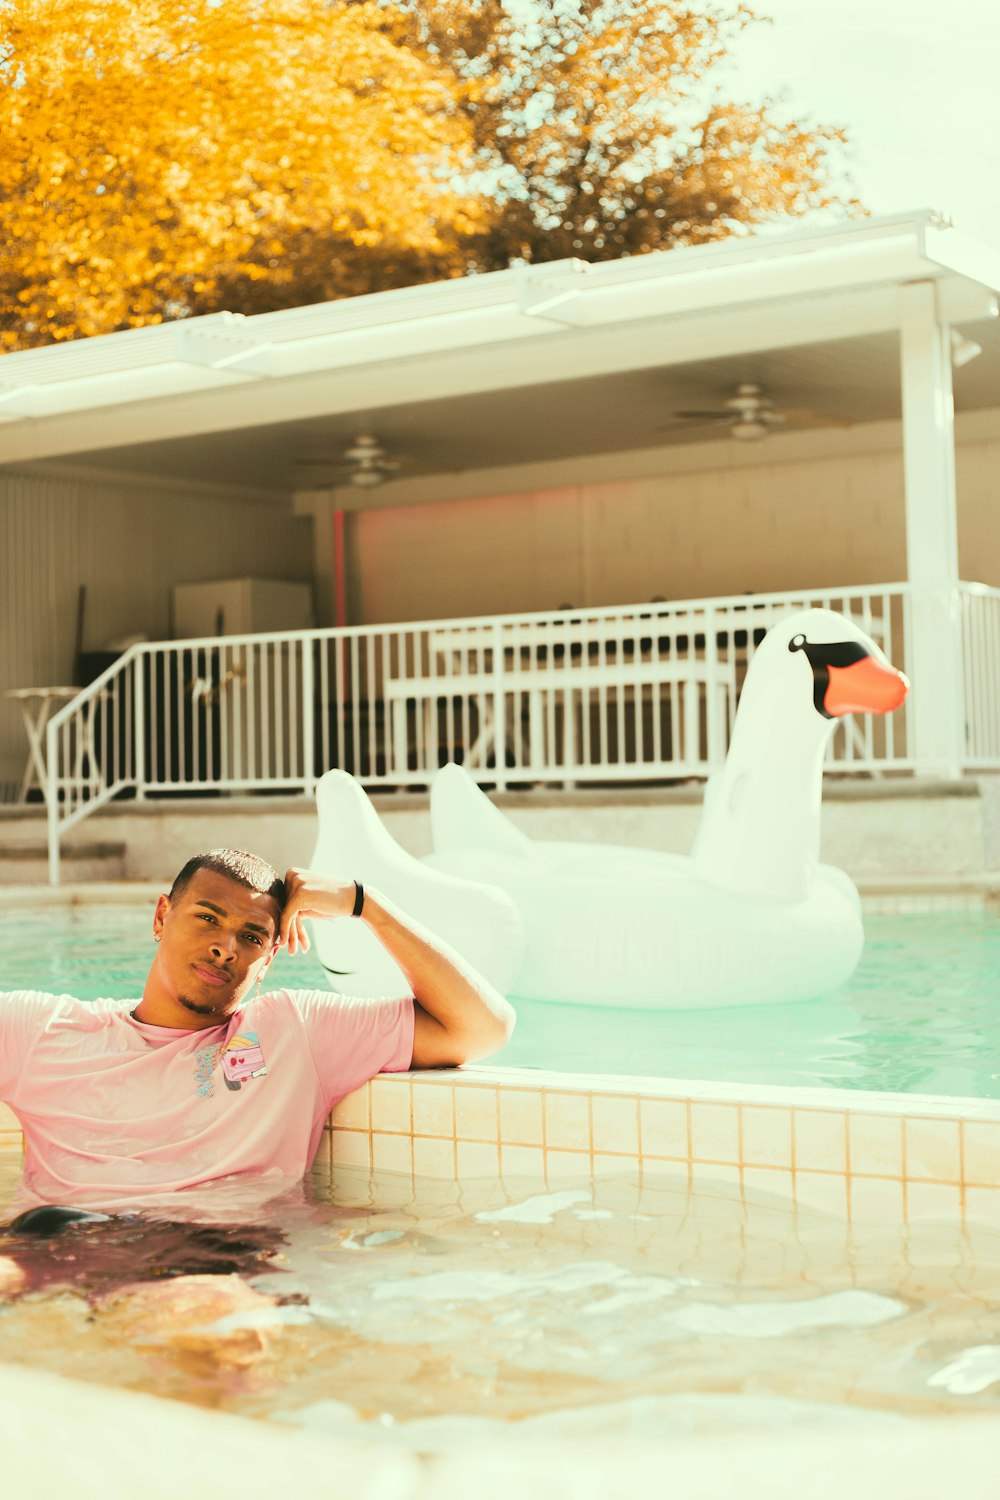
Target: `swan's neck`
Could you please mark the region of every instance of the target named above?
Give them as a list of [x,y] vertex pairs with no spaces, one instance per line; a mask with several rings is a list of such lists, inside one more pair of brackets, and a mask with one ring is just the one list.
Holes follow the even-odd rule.
[[705,807],[692,854],[699,876],[711,884],[746,895],[793,901],[808,895],[819,860],[823,759],[835,723],[812,711],[809,715],[771,712],[779,706],[763,699],[749,715],[738,716],[726,764],[706,789]]

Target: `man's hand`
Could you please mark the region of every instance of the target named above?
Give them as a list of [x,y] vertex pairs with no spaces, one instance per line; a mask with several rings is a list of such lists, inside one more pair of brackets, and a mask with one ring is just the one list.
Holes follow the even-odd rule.
[[291,868],[285,874],[286,900],[281,919],[278,940],[278,946],[286,946],[290,955],[309,950],[310,945],[303,918],[332,918],[352,915],[356,894],[354,879],[345,880],[298,868]]

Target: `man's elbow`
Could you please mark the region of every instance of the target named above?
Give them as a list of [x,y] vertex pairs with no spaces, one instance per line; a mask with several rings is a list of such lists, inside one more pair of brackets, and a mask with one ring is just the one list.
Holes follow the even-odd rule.
[[516,1014],[512,1006],[505,1000],[502,1012],[493,1018],[494,1022],[491,1036],[488,1043],[488,1052],[492,1053],[500,1050],[511,1040],[516,1024]]
[[422,1017],[423,1024],[418,1024],[414,1042],[413,1067],[455,1067],[485,1059],[502,1049],[512,1036],[516,1020],[515,1012],[505,999],[487,1014],[478,1018],[475,1024],[447,1028]]
[[497,1053],[507,1044],[513,1033],[517,1017],[513,1009],[505,1001],[503,1011],[492,1015],[479,1026],[462,1034],[454,1039],[455,1056],[454,1065],[478,1061]]

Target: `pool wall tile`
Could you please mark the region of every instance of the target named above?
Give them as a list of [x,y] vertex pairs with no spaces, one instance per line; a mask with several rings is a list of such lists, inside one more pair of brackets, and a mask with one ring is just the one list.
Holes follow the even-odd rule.
[[412,1107],[412,1086],[409,1078],[404,1076],[398,1079],[383,1074],[371,1082],[371,1128],[379,1133],[389,1131],[410,1134],[413,1128]]
[[621,1098],[594,1095],[591,1101],[593,1149],[595,1153],[614,1153],[637,1157],[639,1150],[639,1107],[637,1097]]
[[901,1180],[893,1180],[887,1177],[852,1176],[849,1180],[849,1216],[852,1224],[897,1225],[903,1220],[903,1185]]
[[698,1162],[714,1162],[738,1164],[740,1160],[739,1106],[732,1104],[713,1104],[699,1101],[692,1104],[691,1113],[691,1160]]
[[593,1169],[595,1180],[599,1181],[602,1175],[609,1175],[620,1172],[627,1172],[634,1169],[635,1157],[629,1157],[623,1154],[610,1154],[595,1152],[593,1158]]
[[461,1140],[497,1142],[498,1136],[498,1109],[496,1088],[474,1086],[469,1088],[456,1088],[455,1096],[457,1137]]
[[371,1126],[371,1098],[372,1084],[367,1084],[341,1099],[331,1112],[330,1121],[332,1128],[369,1130]]
[[314,1160],[312,1170],[328,1182],[330,1181],[332,1169],[333,1130],[328,1122],[323,1130]]
[[371,1171],[373,1135],[368,1131],[359,1131],[347,1129],[335,1129],[332,1133],[331,1150],[332,1166],[334,1170],[339,1166],[347,1168],[358,1168]]
[[573,1179],[577,1180],[588,1177],[591,1171],[591,1157],[589,1153],[548,1148],[545,1153],[546,1177],[550,1184],[561,1179]]
[[858,1175],[902,1178],[902,1120],[897,1116],[864,1113],[849,1116],[848,1144],[850,1173],[853,1177]]
[[925,1221],[954,1222],[961,1217],[962,1205],[962,1190],[960,1185],[943,1182],[907,1181],[905,1185],[905,1221],[910,1224]]
[[544,1145],[543,1105],[541,1093],[537,1091],[501,1089],[499,1093],[500,1127],[501,1139],[526,1146],[540,1146]]
[[458,1140],[456,1144],[456,1168],[459,1180],[472,1180],[480,1178],[496,1178],[499,1174],[499,1146],[497,1142],[490,1143]]
[[846,1173],[847,1163],[847,1117],[843,1112],[828,1110],[810,1110],[796,1109],[793,1113],[794,1147],[794,1164],[797,1169],[816,1170]]
[[993,1228],[1000,1227],[1000,1187],[980,1187],[970,1186],[965,1188],[965,1223],[972,1225],[980,1225]]
[[741,1161],[745,1164],[785,1168],[792,1168],[792,1122],[790,1110],[764,1106],[742,1105],[741,1110]]
[[763,1195],[778,1197],[786,1201],[794,1197],[793,1175],[790,1169],[743,1164],[742,1173],[742,1182],[745,1193],[752,1196]]
[[742,1193],[741,1169],[738,1163],[731,1163],[692,1161],[690,1179],[693,1190],[706,1189],[710,1192],[713,1185],[721,1184],[738,1194]]
[[413,1142],[413,1172],[415,1176],[435,1179],[454,1180],[456,1172],[456,1160],[455,1141],[450,1138],[446,1140],[414,1135]]
[[455,1091],[434,1083],[428,1083],[419,1078],[412,1083],[413,1133],[417,1137],[442,1137],[451,1142],[455,1136]]
[[995,1187],[1000,1186],[1000,1122],[980,1122],[967,1119],[963,1124],[963,1176],[967,1183]]
[[805,1209],[831,1215],[840,1219],[846,1219],[848,1211],[848,1180],[844,1174],[835,1172],[818,1172],[806,1170],[796,1170],[794,1177],[794,1187],[793,1194],[795,1201]]
[[413,1175],[413,1139],[411,1135],[395,1134],[386,1134],[373,1130],[372,1137],[372,1163],[373,1169]]
[[687,1101],[640,1098],[639,1113],[642,1157],[687,1161],[690,1154],[689,1125],[689,1106]]
[[908,1179],[934,1181],[940,1183],[958,1182],[961,1178],[961,1145],[959,1124],[955,1121],[914,1118],[904,1120],[905,1174]]
[[545,1154],[540,1147],[514,1145],[501,1141],[500,1148],[500,1169],[501,1177],[506,1180],[523,1177],[534,1179],[542,1179],[545,1175]]
[[565,1150],[591,1152],[593,1148],[590,1131],[590,1113],[589,1100],[584,1093],[545,1093],[544,1105],[545,1139],[547,1147]]

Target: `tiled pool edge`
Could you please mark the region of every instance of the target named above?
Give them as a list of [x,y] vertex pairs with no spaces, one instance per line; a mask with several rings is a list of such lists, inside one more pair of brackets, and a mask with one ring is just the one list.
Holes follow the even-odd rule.
[[416,1179],[523,1178],[555,1185],[618,1173],[650,1179],[681,1173],[700,1186],[714,1182],[743,1193],[771,1196],[853,1222],[903,1224],[935,1221],[1000,1227],[1000,1101],[651,1079],[600,1077],[470,1067],[462,1070],[381,1076],[338,1104],[331,1117],[328,1141],[330,1165],[409,1174]]
[[[340,1102],[330,1116],[316,1161],[320,1169],[354,1168],[448,1182],[484,1178],[544,1182],[548,1187],[616,1174],[638,1176],[645,1182],[681,1174],[698,1186],[787,1201],[850,1222],[911,1225],[933,1221],[1000,1228],[1000,1100],[890,1094],[474,1067],[380,1076]],[[0,1105],[0,1151],[21,1153],[20,1125],[8,1107]]]

